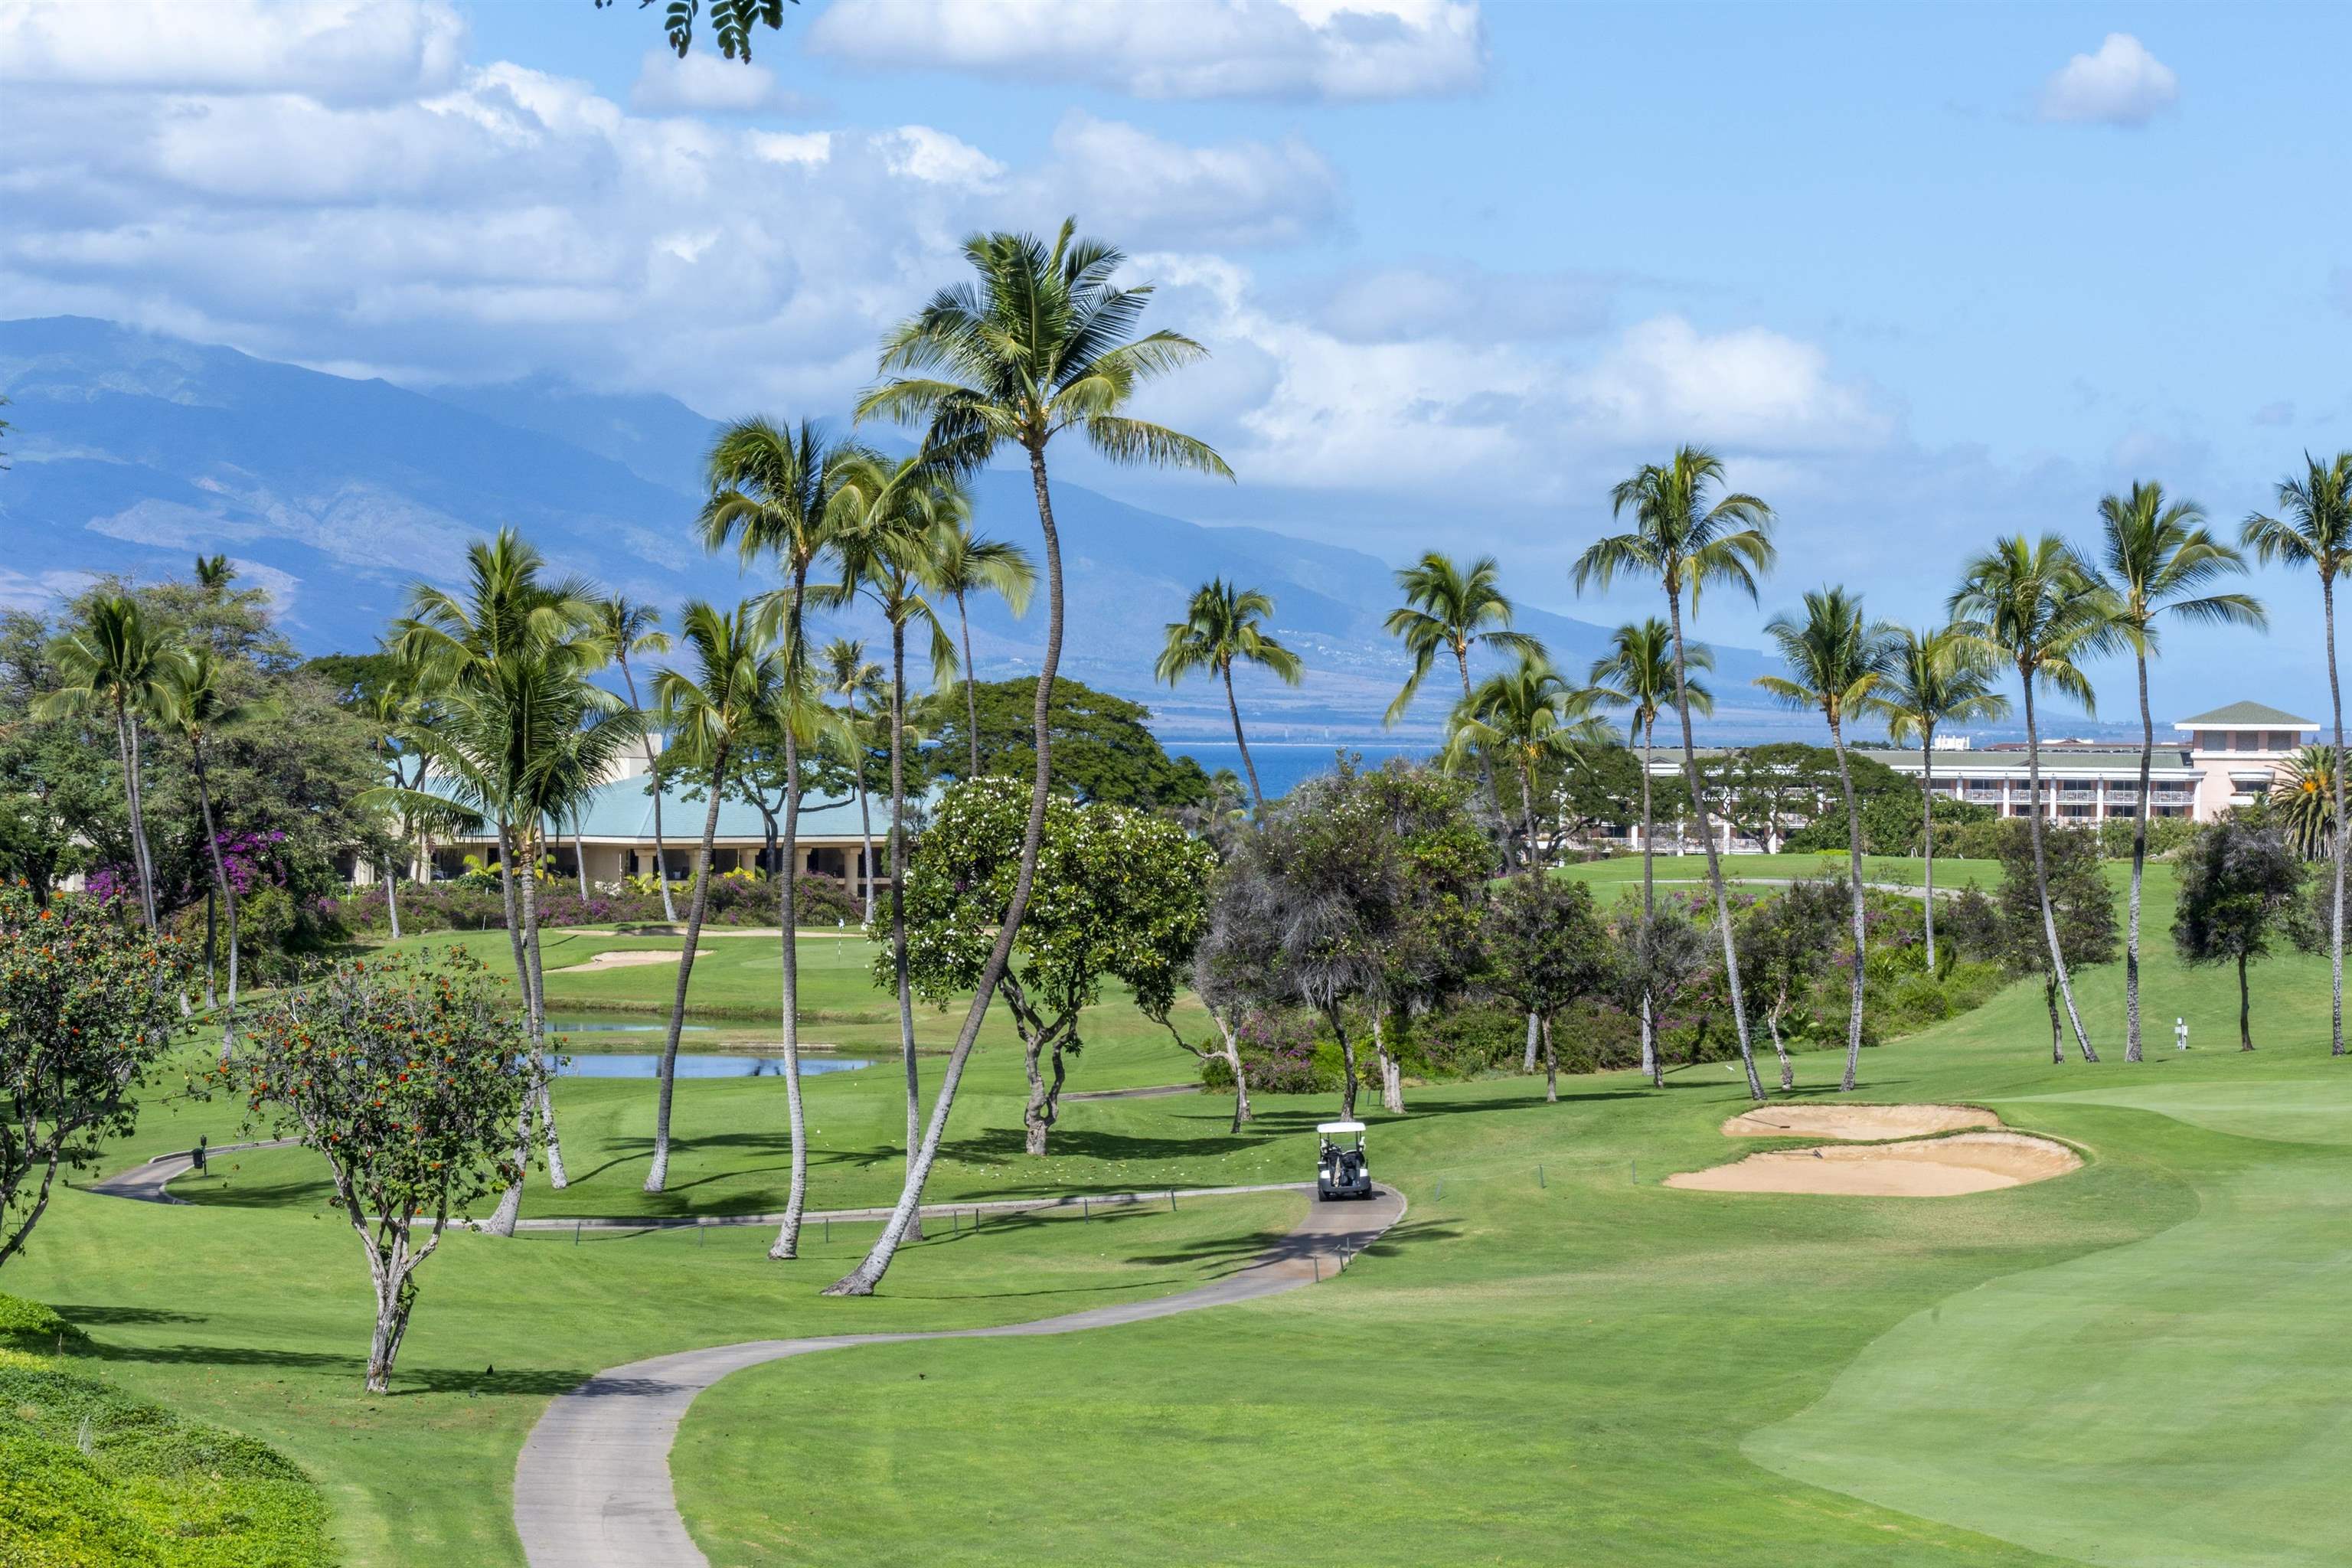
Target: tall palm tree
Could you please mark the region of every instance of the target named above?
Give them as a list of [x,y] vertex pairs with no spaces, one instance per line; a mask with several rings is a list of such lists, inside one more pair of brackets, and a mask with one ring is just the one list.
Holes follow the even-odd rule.
[[168,679],[180,654],[175,643],[149,626],[137,603],[127,595],[100,595],[91,601],[82,623],[68,632],[57,655],[60,686],[37,704],[37,713],[50,718],[100,708],[112,715],[124,781],[135,876],[143,922],[151,932],[159,924],[152,857],[149,847],[144,822],[141,726],[168,701]]
[[666,668],[656,673],[653,684],[658,715],[682,761],[702,772],[707,803],[670,1016],[659,1065],[655,1145],[644,1191],[663,1192],[671,1149],[670,1128],[676,1063],[692,971],[707,909],[714,839],[732,760],[743,738],[773,705],[782,679],[782,660],[772,638],[762,633],[756,605],[746,602],[725,613],[702,601],[691,601],[680,615],[680,637],[693,663],[689,671]]
[[2099,1060],[2080,1022],[2048,895],[2035,700],[2037,688],[2071,696],[2091,712],[2095,695],[2080,665],[2116,647],[2119,639],[2114,595],[2101,584],[2095,571],[2061,536],[2049,532],[2034,542],[2021,534],[2005,539],[1969,563],[1949,605],[1964,634],[1990,653],[2010,659],[2021,684],[2029,750],[2029,828],[2039,900],[2054,978],[2084,1060]]
[[1044,541],[1048,616],[1033,720],[1036,759],[1030,813],[1006,915],[946,1065],[919,1160],[883,1232],[856,1269],[827,1289],[835,1294],[871,1294],[913,1220],[967,1060],[1007,963],[1033,885],[1051,785],[1049,706],[1062,647],[1064,604],[1059,538],[1053,515],[1046,454],[1054,437],[1074,431],[1110,462],[1189,468],[1230,478],[1231,470],[1213,448],[1192,437],[1122,412],[1143,383],[1206,357],[1201,344],[1167,330],[1133,336],[1151,293],[1150,286],[1122,287],[1114,281],[1126,258],[1113,247],[1076,237],[1074,219],[1066,221],[1051,244],[1013,233],[974,234],[963,245],[975,279],[942,290],[885,337],[878,371],[888,379],[860,399],[858,415],[924,423],[926,457],[960,471],[974,470],[1004,447],[1017,447],[1027,459]]
[[1860,599],[1839,586],[1807,593],[1802,619],[1778,615],[1765,627],[1788,668],[1789,675],[1759,677],[1754,683],[1791,707],[1821,711],[1830,730],[1849,827],[1850,904],[1853,953],[1851,976],[1847,1059],[1841,1091],[1855,1088],[1862,1036],[1866,937],[1862,836],[1844,742],[1844,724],[1884,712],[1877,689],[1889,674],[1890,629],[1864,623]]
[[1540,874],[1535,805],[1535,781],[1544,763],[1572,763],[1582,747],[1608,740],[1606,724],[1591,711],[1601,695],[1590,688],[1573,688],[1541,655],[1523,655],[1517,667],[1485,677],[1450,716],[1442,762],[1451,771],[1460,771],[1479,756],[1499,755],[1511,763],[1518,775],[1524,853],[1521,869],[1530,877]]
[[[2318,577],[2321,588],[2336,758],[2345,757],[2345,727],[2336,647],[2333,585],[2337,576],[2352,566],[2352,450],[2323,464],[2305,454],[2306,475],[2299,479],[2290,477],[2276,486],[2278,515],[2253,514],[2243,521],[2241,542],[2263,563],[2311,567]],[[2343,1024],[2343,936],[2347,858],[2345,783],[2341,766],[2333,780],[2334,822],[2332,912],[2329,935],[2333,987],[2331,1055],[2346,1055]]]
[[2302,859],[2315,860],[2329,853],[2333,842],[2335,816],[2330,792],[2336,755],[2334,748],[2324,743],[2305,746],[2278,768],[2267,797],[2267,805]]
[[1926,633],[1900,626],[1894,628],[1886,678],[1881,688],[1882,708],[1890,738],[1900,745],[1916,738],[1923,752],[1924,914],[1927,958],[1930,973],[1936,971],[1933,810],[1936,799],[1933,773],[1936,731],[1947,723],[1998,721],[2010,713],[2009,700],[1992,688],[1993,663],[1983,648],[1962,629],[1951,626]]
[[[1393,726],[1409,708],[1440,650],[1454,655],[1465,700],[1472,695],[1467,659],[1473,648],[1482,645],[1524,658],[1546,657],[1540,639],[1511,629],[1515,607],[1499,588],[1499,566],[1493,556],[1479,556],[1465,571],[1449,556],[1433,550],[1393,575],[1406,603],[1388,615],[1383,630],[1401,640],[1413,660],[1412,670],[1383,717],[1385,724]],[[1490,762],[1482,757],[1478,764],[1489,808],[1500,816],[1501,806]]]
[[[866,503],[845,522],[835,546],[843,566],[842,583],[815,592],[815,602],[835,608],[862,593],[880,612],[890,631],[891,657],[888,692],[890,812],[887,857],[891,958],[901,1035],[909,1169],[916,1158],[921,1133],[920,1084],[914,1031],[904,887],[908,852],[906,785],[907,639],[909,626],[928,629],[935,689],[957,672],[956,651],[924,590],[933,577],[941,542],[963,531],[969,515],[970,500],[950,470],[925,464],[919,457],[894,466],[875,462],[850,484]],[[919,1215],[909,1232],[919,1237]]]
[[852,772],[860,812],[863,846],[860,878],[864,887],[865,921],[871,926],[876,913],[875,853],[866,779],[869,747],[858,704],[861,699],[882,704],[887,711],[888,688],[883,666],[866,658],[863,641],[837,637],[827,644],[820,655],[822,689],[826,695],[845,698],[844,759]]
[[1769,572],[1777,556],[1769,535],[1774,515],[1763,500],[1741,491],[1714,496],[1723,483],[1724,465],[1712,452],[1685,445],[1664,464],[1644,466],[1612,489],[1612,516],[1633,512],[1633,531],[1598,540],[1580,555],[1573,573],[1579,593],[1592,585],[1605,591],[1620,573],[1654,576],[1665,590],[1674,654],[1675,705],[1681,721],[1685,778],[1702,842],[1724,952],[1728,994],[1740,1053],[1751,1097],[1760,1102],[1766,1098],[1755,1064],[1740,987],[1733,922],[1699,773],[1687,690],[1689,661],[1681,618],[1685,595],[1695,620],[1702,591],[1710,585],[1738,587],[1756,598],[1758,576]]
[[[224,685],[224,668],[209,647],[194,647],[167,664],[157,718],[160,726],[180,736],[189,744],[202,820],[216,894],[225,913],[227,941],[227,988],[221,1051],[225,1060],[234,1042],[239,991],[240,946],[239,910],[236,888],[226,873],[210,787],[209,751],[219,731],[274,716],[278,704],[267,699],[241,700]],[[212,954],[208,939],[205,961],[207,1002],[210,1005]]]
[[1219,577],[1198,588],[1189,603],[1185,620],[1166,624],[1163,648],[1155,665],[1155,679],[1174,687],[1186,674],[1195,670],[1213,670],[1223,681],[1237,746],[1257,810],[1264,811],[1265,799],[1255,765],[1247,748],[1234,693],[1233,672],[1235,662],[1247,662],[1266,669],[1294,687],[1303,679],[1300,660],[1260,625],[1274,613],[1274,601],[1262,591],[1243,589]]
[[[699,519],[700,536],[708,550],[734,546],[744,564],[769,556],[785,581],[768,610],[778,622],[778,645],[784,665],[780,685],[788,697],[814,688],[803,625],[811,571],[831,552],[835,533],[856,498],[845,493],[845,481],[872,460],[872,454],[853,442],[834,440],[809,420],[786,428],[754,417],[729,426],[715,441],[706,466],[711,496]],[[781,890],[782,1026],[791,1164],[786,1210],[769,1256],[780,1259],[795,1258],[806,1186],[805,1116],[799,1068],[797,1006],[796,889],[799,873],[800,750],[808,716],[787,702],[781,725],[786,782],[778,873]]]
[[[632,710],[643,711],[630,661],[633,656],[668,652],[672,640],[661,627],[660,609],[615,595],[600,602],[596,624],[621,674]],[[667,867],[663,814],[663,786],[659,763],[656,755],[652,730],[648,726],[644,736],[644,752],[652,795],[655,873],[667,922],[675,924],[677,917]]]
[[2243,593],[2205,593],[2221,576],[2244,574],[2247,566],[2240,551],[2213,538],[2204,525],[2206,514],[2194,501],[2168,500],[2159,484],[2135,482],[2127,495],[2108,494],[2100,502],[2105,574],[2116,599],[2118,630],[2134,653],[2143,727],[2128,904],[2126,955],[2126,1061],[2143,1059],[2139,983],[2139,929],[2147,832],[2147,801],[2154,740],[2147,677],[2148,657],[2158,648],[2158,617],[2266,628],[2268,620],[2260,601]]
[[224,552],[208,556],[197,556],[194,563],[194,575],[198,586],[209,595],[215,596],[225,594],[229,584],[238,574]]
[[[1653,785],[1651,770],[1655,722],[1661,709],[1674,701],[1676,688],[1673,637],[1666,622],[1653,616],[1622,625],[1612,635],[1612,653],[1594,662],[1587,679],[1605,704],[1629,708],[1628,745],[1640,745],[1642,779],[1643,927],[1645,937],[1654,917]],[[1642,1071],[1663,1088],[1662,1066],[1655,1051],[1652,995],[1645,984],[1642,1004]],[[1713,706],[1710,689],[1693,675],[1683,682],[1683,699],[1699,714],[1712,715]],[[1685,650],[1688,670],[1713,670],[1712,649],[1694,643]],[[1532,1071],[1532,1034],[1528,1070]]]
[[973,592],[992,592],[1003,597],[1015,616],[1024,616],[1036,584],[1036,566],[1026,551],[1015,544],[975,535],[967,524],[959,526],[938,541],[930,574],[932,591],[954,599],[961,639],[962,681],[967,710],[970,776],[978,776],[981,770],[978,720],[967,601]]

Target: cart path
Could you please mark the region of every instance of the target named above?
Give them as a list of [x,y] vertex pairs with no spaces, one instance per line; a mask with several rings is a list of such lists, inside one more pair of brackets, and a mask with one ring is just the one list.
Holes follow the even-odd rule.
[[1298,1226],[1253,1263],[1225,1277],[1180,1293],[1007,1325],[965,1330],[831,1335],[742,1342],[658,1357],[608,1370],[553,1401],[523,1446],[515,1471],[513,1519],[531,1568],[709,1568],[677,1512],[667,1461],[677,1427],[696,1395],[730,1373],[782,1358],[856,1345],[923,1340],[1049,1335],[1143,1321],[1289,1291],[1333,1273],[1405,1215],[1407,1202],[1395,1189],[1381,1185],[1369,1203],[1314,1204]]

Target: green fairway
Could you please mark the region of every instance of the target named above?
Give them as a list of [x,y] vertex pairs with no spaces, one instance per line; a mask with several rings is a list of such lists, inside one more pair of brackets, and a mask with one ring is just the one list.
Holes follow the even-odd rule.
[[[1816,878],[1843,879],[1849,867],[1847,854],[1839,853],[1726,855],[1720,858],[1727,880],[1771,882]],[[1564,868],[1557,875],[1592,883],[1598,891],[1641,885],[1643,862],[1640,855],[1621,856]],[[1956,889],[1973,884],[1991,892],[2000,882],[2000,868],[1997,861],[1939,857],[1935,863],[1936,886]],[[1685,855],[1660,854],[1654,859],[1654,878],[1660,887],[1680,889],[1706,886],[1706,856],[1696,849]],[[1864,880],[1892,886],[1918,887],[1923,884],[1925,862],[1916,857],[1864,856]]]
[[[1631,1074],[1565,1081],[1559,1106],[1517,1078],[1412,1089],[1404,1118],[1370,1113],[1374,1171],[1412,1199],[1406,1221],[1343,1279],[1287,1297],[1076,1337],[871,1347],[775,1363],[726,1380],[692,1407],[673,1465],[681,1509],[714,1563],[1290,1563],[1337,1542],[1362,1563],[2319,1564],[2342,1561],[2333,1477],[2352,1384],[2332,1341],[2352,1193],[2352,1066],[2327,1058],[2325,961],[2283,957],[2257,971],[2256,1055],[2234,1051],[2234,975],[2182,970],[2169,956],[2170,872],[2153,867],[2147,923],[2149,1061],[2122,1063],[2120,964],[2082,976],[2082,1006],[2106,1062],[2052,1067],[2039,985],[2014,985],[1979,1010],[1863,1057],[1863,1099],[1969,1101],[2084,1148],[2085,1169],[2038,1185],[1939,1200],[1732,1195],[1664,1189],[1661,1177],[1739,1156],[1717,1125],[1746,1102],[1723,1063],[1678,1070],[1659,1093]],[[799,1266],[765,1262],[766,1229],[456,1239],[435,1263],[395,1397],[359,1394],[366,1289],[349,1228],[321,1212],[311,1155],[277,1151],[224,1155],[194,1209],[159,1210],[68,1192],[5,1284],[79,1316],[102,1348],[99,1369],[133,1392],[271,1442],[321,1479],[352,1562],[517,1563],[505,1508],[516,1447],[549,1395],[596,1368],[672,1349],[791,1333],[1011,1321],[1182,1286],[1229,1267],[1298,1211],[1282,1195],[940,1233],[907,1256],[875,1301],[814,1298],[873,1232],[842,1226]],[[962,1198],[1303,1178],[1328,1099],[1264,1098],[1258,1123],[1231,1134],[1228,1102],[1202,1095],[1072,1103],[1048,1161],[1018,1152],[1019,1068],[1008,1027],[992,1019],[932,1192]],[[570,1191],[531,1187],[530,1213],[744,1212],[782,1203],[782,1086],[766,1078],[682,1083],[672,1193],[639,1194],[653,1098],[649,1082],[562,1080]],[[903,1092],[895,1064],[810,1080],[814,1205],[882,1202],[897,1190]],[[1072,1088],[1181,1081],[1194,1064],[1123,1003],[1106,1005]],[[841,1029],[844,1046],[873,1052],[896,1032],[863,978],[866,944],[803,938],[819,1009],[878,1016]],[[695,987],[726,1007],[774,983],[773,940],[719,939]],[[549,978],[558,1005],[648,1004],[671,971],[646,968]],[[174,1100],[154,1106],[135,1143],[152,1150],[235,1132],[233,1107]],[[1834,1082],[1835,1055],[1800,1057],[1801,1093]],[[576,934],[563,952],[658,940]],[[924,1042],[944,1043],[954,1018],[921,1015]],[[2171,1049],[2173,1016],[2187,1016],[2198,1050]]]

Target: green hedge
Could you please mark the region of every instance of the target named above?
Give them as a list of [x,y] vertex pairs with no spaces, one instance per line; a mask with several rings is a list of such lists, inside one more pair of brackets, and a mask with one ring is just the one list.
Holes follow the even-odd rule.
[[[18,1568],[322,1568],[335,1560],[328,1537],[326,1506],[315,1484],[293,1463],[254,1438],[194,1422],[121,1391],[61,1360],[18,1348],[0,1350],[0,1566]],[[0,1337],[18,1346],[81,1348],[87,1339],[44,1306],[0,1295]]]

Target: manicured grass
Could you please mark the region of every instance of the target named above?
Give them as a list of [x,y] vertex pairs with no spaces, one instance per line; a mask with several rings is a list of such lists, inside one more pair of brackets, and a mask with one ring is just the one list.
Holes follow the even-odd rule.
[[[1730,855],[1720,858],[1727,880],[1770,880],[1845,876],[1848,857],[1842,851],[1832,854]],[[1597,891],[1628,886],[1638,889],[1642,879],[1642,858],[1635,854],[1565,868],[1556,874],[1592,883]],[[1938,857],[1934,864],[1937,888],[1957,889],[1973,883],[1990,892],[1998,888],[2001,872],[1998,861]],[[1659,854],[1654,860],[1654,875],[1658,886],[1680,889],[1706,887],[1706,859],[1696,848],[1687,855]],[[1866,881],[1916,887],[1923,884],[1925,863],[1920,858],[1865,856],[1864,875]]]
[[[2334,1332],[2352,1181],[2352,1066],[2327,1058],[2326,962],[2285,957],[2258,970],[2257,1054],[2234,1051],[2234,976],[2181,970],[2169,957],[2170,871],[2152,868],[2146,922],[2150,1060],[2122,1063],[2120,964],[2082,975],[2082,1005],[2107,1062],[2052,1067],[2039,985],[2016,985],[1977,1012],[1864,1057],[1864,1099],[1974,1101],[2086,1150],[2083,1172],[2038,1185],[1942,1201],[1733,1195],[1664,1189],[1663,1175],[1737,1157],[1717,1125],[1744,1103],[1721,1064],[1677,1071],[1661,1093],[1626,1074],[1569,1081],[1557,1107],[1518,1079],[1414,1089],[1405,1118],[1370,1114],[1374,1172],[1411,1195],[1407,1221],[1339,1281],[1259,1303],[1066,1339],[874,1347],[782,1363],[730,1378],[693,1407],[674,1465],[682,1508],[714,1563],[1129,1563],[1289,1562],[1932,1564],[2336,1563],[2340,1416],[2352,1388]],[[872,1232],[844,1227],[805,1265],[766,1264],[764,1230],[455,1240],[432,1266],[400,1395],[359,1394],[366,1293],[349,1228],[316,1211],[298,1154],[232,1155],[217,1206],[163,1211],[67,1193],[7,1287],[81,1311],[116,1383],[276,1445],[324,1482],[354,1562],[517,1563],[505,1513],[514,1451],[548,1395],[591,1369],[688,1345],[836,1329],[1006,1321],[1192,1282],[1287,1224],[1295,1200],[1241,1198],[1108,1220],[1039,1219],[934,1237],[908,1254],[872,1302],[814,1298]],[[1195,1096],[1072,1105],[1051,1162],[1017,1153],[1018,1063],[994,1022],[934,1189],[942,1197],[1301,1177],[1329,1100],[1265,1100],[1261,1123],[1231,1136],[1225,1102]],[[782,1192],[782,1094],[764,1079],[682,1085],[677,1204],[761,1208]],[[818,1205],[867,1202],[896,1190],[901,1089],[888,1067],[811,1081]],[[560,1091],[576,1187],[531,1197],[537,1212],[634,1212],[650,1086],[566,1079]],[[1192,1064],[1140,1020],[1108,1005],[1077,1083],[1177,1081]],[[159,1106],[158,1148],[225,1110]],[[1804,1094],[1834,1081],[1835,1055],[1800,1058]],[[772,984],[748,955],[713,994]],[[862,953],[823,984],[847,1012]],[[584,976],[625,994],[663,971]],[[2173,1015],[2188,1016],[2198,1050],[2171,1050]]]

